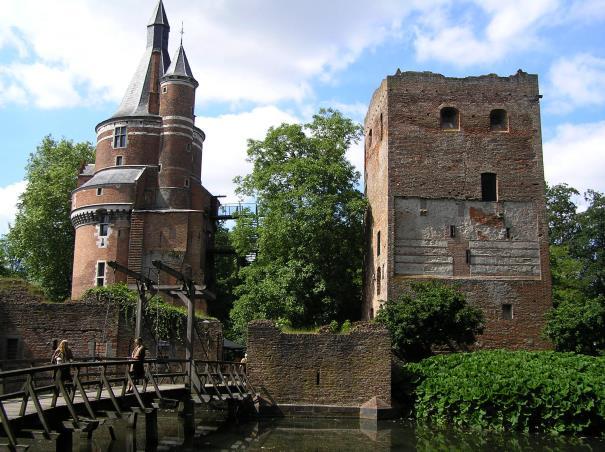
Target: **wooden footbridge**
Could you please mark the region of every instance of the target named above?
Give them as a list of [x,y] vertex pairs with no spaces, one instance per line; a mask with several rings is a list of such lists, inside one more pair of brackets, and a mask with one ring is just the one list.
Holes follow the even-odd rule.
[[145,416],[147,444],[157,443],[157,408],[177,408],[182,412],[196,404],[211,404],[217,401],[225,401],[233,412],[246,405],[253,408],[256,393],[247,380],[245,365],[233,362],[188,360],[184,359],[147,359],[145,378],[135,382],[129,372],[132,361],[127,359],[114,359],[100,361],[81,361],[57,365],[46,365],[0,372],[0,445],[10,450],[23,450],[27,448],[25,438],[46,439],[54,442],[57,450],[71,450],[72,433],[87,433],[90,437],[99,426],[106,424],[113,439],[114,435],[111,423],[117,419],[127,419],[130,426],[136,426],[137,416]]

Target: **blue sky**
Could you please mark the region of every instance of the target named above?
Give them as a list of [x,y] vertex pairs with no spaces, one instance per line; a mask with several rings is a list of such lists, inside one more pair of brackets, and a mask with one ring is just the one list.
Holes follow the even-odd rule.
[[[177,49],[182,21],[184,25],[184,44],[193,71],[200,84],[197,93],[196,124],[206,132],[202,181],[214,194],[223,194],[234,200],[232,178],[249,170],[245,158],[246,138],[261,138],[268,127],[286,121],[305,121],[322,106],[334,106],[361,123],[372,93],[384,77],[400,69],[438,72],[451,77],[495,73],[506,77],[519,69],[539,75],[540,82],[545,170],[549,183],[566,182],[582,190],[589,188],[605,190],[605,0],[564,1],[550,0],[516,0],[450,1],[436,0],[374,1],[342,0],[333,1],[221,0],[164,0],[171,28],[170,53]],[[157,0],[55,0],[3,0],[0,21],[0,129],[2,133],[0,176],[0,234],[14,216],[16,198],[24,187],[24,169],[29,155],[45,135],[95,142],[94,126],[115,112],[145,46],[146,25]],[[363,158],[361,143],[349,150],[349,159],[361,169]]]

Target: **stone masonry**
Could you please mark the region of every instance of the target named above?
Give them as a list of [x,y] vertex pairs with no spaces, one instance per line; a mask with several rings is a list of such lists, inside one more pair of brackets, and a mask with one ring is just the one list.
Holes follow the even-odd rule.
[[299,414],[304,414],[304,410],[312,410],[311,406],[334,407],[337,413],[337,407],[359,409],[364,403],[375,397],[390,407],[391,399],[391,344],[388,332],[382,325],[363,322],[356,323],[349,334],[336,334],[323,330],[316,334],[295,334],[283,333],[270,321],[259,320],[248,323],[248,375],[250,380],[263,397],[282,408],[293,405],[300,408]]
[[365,190],[369,204],[366,220],[366,248],[363,317],[372,319],[385,299],[395,299],[413,280],[434,279],[459,286],[471,303],[482,308],[487,322],[485,332],[478,340],[479,347],[544,348],[550,346],[541,337],[545,314],[551,306],[551,294],[540,121],[538,77],[521,71],[507,78],[492,74],[478,77],[452,78],[428,72],[398,72],[387,77],[373,95],[365,121]]

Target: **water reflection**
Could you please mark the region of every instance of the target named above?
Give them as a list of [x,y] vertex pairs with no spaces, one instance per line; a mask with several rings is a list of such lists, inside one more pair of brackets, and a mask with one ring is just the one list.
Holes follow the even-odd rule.
[[[422,452],[445,451],[584,451],[588,452],[605,450],[605,439],[585,439],[511,433],[490,433],[478,431],[459,431],[428,426],[418,426],[402,420],[377,422],[352,419],[313,419],[291,418],[232,423],[225,422],[226,413],[218,411],[196,411],[195,416],[180,417],[174,412],[161,410],[158,414],[158,444],[145,444],[145,422],[139,421],[133,430],[124,419],[103,424],[89,440],[86,435],[74,437],[74,450],[95,452],[99,451],[183,451],[206,450],[261,451],[416,451]],[[47,443],[32,444],[31,450],[47,451],[55,449]]]

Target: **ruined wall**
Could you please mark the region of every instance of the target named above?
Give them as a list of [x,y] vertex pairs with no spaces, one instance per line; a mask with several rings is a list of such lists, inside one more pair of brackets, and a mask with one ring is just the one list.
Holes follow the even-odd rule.
[[[0,289],[0,360],[6,359],[7,339],[16,339],[18,344],[18,359],[50,359],[53,339],[68,339],[75,356],[79,357],[92,356],[94,352],[101,356],[128,356],[131,350],[134,336],[134,321],[132,317],[126,318],[116,305],[94,300],[86,300],[75,302],[53,303],[44,301],[42,297],[30,293],[25,285],[17,284],[7,289]],[[215,320],[204,321],[197,319],[201,339],[195,335],[194,356],[198,359],[221,360],[223,336],[221,323]],[[150,318],[143,325],[143,339],[148,351],[148,356],[153,357],[156,353],[156,343],[150,331],[152,323]],[[185,346],[181,341],[173,340],[169,349],[169,357],[185,358]],[[185,319],[179,329],[185,334],[186,324]]]
[[378,324],[356,323],[349,334],[336,334],[328,332],[322,332],[315,334],[286,334],[277,329],[271,321],[252,321],[248,327],[248,376],[257,389],[277,404],[312,405],[326,405],[358,407],[373,397],[378,397],[389,405],[391,401],[391,344],[389,335],[386,329]]
[[[380,157],[387,166],[386,181],[388,189],[384,191],[385,175],[366,165],[366,190],[371,211],[388,204],[387,268],[382,277],[388,286],[382,299],[395,299],[412,280],[437,278],[447,282],[457,282],[472,303],[482,308],[488,319],[485,335],[479,341],[481,346],[502,346],[514,348],[542,348],[547,346],[539,336],[545,321],[544,316],[551,306],[551,295],[541,138],[538,76],[521,72],[508,77],[499,77],[493,74],[478,77],[452,78],[428,72],[399,72],[385,79],[387,97],[385,117],[387,151]],[[485,196],[482,178],[486,172],[494,177],[494,199]],[[456,115],[449,126],[443,124],[442,109],[454,109]],[[497,111],[505,112],[501,124],[494,124],[492,114]],[[375,95],[369,108],[368,119],[379,103]],[[368,249],[366,255],[377,255],[377,249]],[[366,143],[370,140],[366,119]],[[365,294],[368,298],[369,286],[366,281]],[[364,317],[370,316],[366,303]]]

